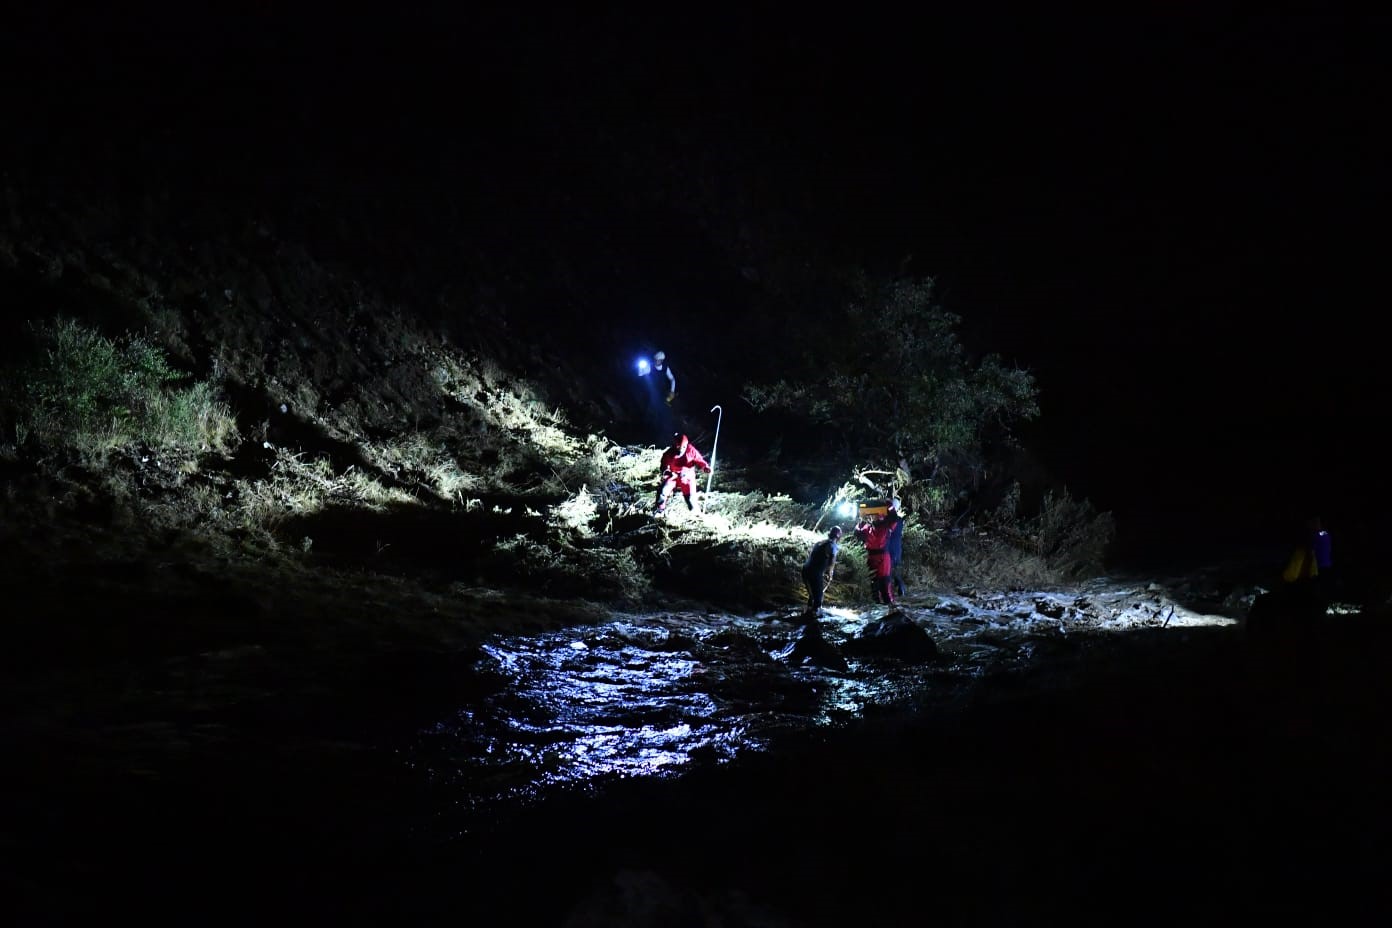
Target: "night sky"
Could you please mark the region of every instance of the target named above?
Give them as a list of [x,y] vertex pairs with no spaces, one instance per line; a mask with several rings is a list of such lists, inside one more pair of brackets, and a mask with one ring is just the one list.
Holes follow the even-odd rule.
[[[824,16],[756,6],[741,13],[483,11],[466,4],[377,6],[351,12],[250,3],[220,13],[192,4],[139,16],[118,8],[74,17],[48,5],[19,15],[4,51],[20,94],[10,125],[62,147],[86,147],[94,130],[159,153],[162,164],[207,157],[209,184],[236,190],[261,163],[260,190],[312,181],[354,198],[401,197],[467,214],[466,187],[501,213],[511,197],[528,208],[566,194],[568,164],[616,156],[647,172],[683,138],[739,196],[754,196],[748,221],[784,224],[769,246],[935,277],[970,346],[1001,353],[1038,374],[1044,418],[1026,434],[1069,487],[1117,513],[1125,530],[1145,522],[1167,543],[1191,533],[1254,543],[1313,509],[1366,544],[1387,515],[1381,429],[1388,377],[1380,340],[1387,246],[1391,19],[1256,11],[1247,4],[1137,6],[1134,13],[1087,17],[1037,13],[883,15],[842,9]],[[615,325],[641,325],[654,299],[691,300],[692,284],[649,280],[613,312]],[[729,341],[703,343],[702,330],[733,324],[739,309],[709,305],[676,351],[689,356],[730,349]]]

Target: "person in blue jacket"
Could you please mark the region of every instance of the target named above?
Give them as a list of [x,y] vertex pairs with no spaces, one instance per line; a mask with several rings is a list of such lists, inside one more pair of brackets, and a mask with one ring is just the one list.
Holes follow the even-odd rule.
[[895,519],[892,529],[885,543],[885,550],[891,561],[891,579],[896,595],[900,597],[904,596],[904,586],[900,571],[900,565],[902,557],[902,550],[904,523],[900,509],[901,505],[900,500],[896,498],[892,502],[889,512]]
[[1316,592],[1322,606],[1327,607],[1335,594],[1335,577],[1332,553],[1332,538],[1319,515],[1313,515],[1307,521],[1307,530],[1309,534],[1309,543],[1317,573],[1316,580]]

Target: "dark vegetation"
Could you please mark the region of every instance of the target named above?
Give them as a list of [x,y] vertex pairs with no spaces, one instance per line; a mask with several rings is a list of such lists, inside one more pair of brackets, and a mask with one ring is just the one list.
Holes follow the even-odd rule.
[[[911,571],[919,581],[1048,582],[1100,569],[1111,523],[1033,468],[1012,427],[1038,414],[1031,377],[961,343],[955,317],[934,300],[930,279],[785,260],[803,241],[783,230],[778,205],[762,205],[727,172],[742,153],[728,144],[687,152],[671,129],[644,134],[646,174],[617,171],[631,138],[598,137],[567,160],[564,175],[525,185],[520,174],[449,188],[431,211],[401,173],[369,199],[355,192],[352,161],[337,174],[292,174],[303,186],[210,183],[188,158],[208,157],[207,169],[232,169],[196,134],[185,150],[105,152],[79,173],[73,155],[30,139],[6,177],[0,245],[6,361],[0,404],[10,528],[38,519],[119,526],[131,554],[176,536],[229,558],[509,588],[637,606],[656,592],[712,591],[750,607],[797,600],[796,566],[838,498],[897,492],[910,508]],[[679,421],[710,454],[709,399],[724,406],[716,496],[706,517],[672,525],[648,520],[659,443],[644,428],[629,349],[666,345],[683,373]],[[518,202],[479,199],[501,180],[514,184]],[[775,331],[786,333],[777,352],[757,350]],[[620,327],[650,324],[640,337],[615,338]],[[727,198],[708,194],[715,183],[736,185]],[[693,322],[716,331],[686,338]]]

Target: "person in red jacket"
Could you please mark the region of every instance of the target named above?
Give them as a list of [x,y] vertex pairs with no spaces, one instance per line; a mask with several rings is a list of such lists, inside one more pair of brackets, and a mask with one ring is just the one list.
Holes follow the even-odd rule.
[[893,562],[886,548],[896,525],[901,519],[896,509],[891,508],[886,514],[870,522],[859,522],[855,528],[855,534],[865,545],[874,599],[878,603],[892,605],[894,601],[891,580],[893,569]]
[[690,443],[687,434],[676,433],[671,447],[665,450],[661,458],[660,475],[661,480],[655,512],[659,514],[664,512],[668,501],[674,490],[679,489],[683,495],[689,510],[697,508],[692,498],[697,489],[695,472],[697,468],[709,473],[711,468],[697,449]]

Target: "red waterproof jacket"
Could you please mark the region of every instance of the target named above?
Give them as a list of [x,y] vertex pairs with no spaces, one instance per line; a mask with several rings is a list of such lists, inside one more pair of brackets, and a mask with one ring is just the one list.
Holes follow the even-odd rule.
[[877,519],[871,523],[857,526],[855,533],[863,542],[868,552],[884,551],[895,526],[901,519],[884,517]]
[[662,456],[660,469],[664,477],[669,471],[676,476],[679,484],[686,487],[694,481],[696,467],[709,473],[710,467],[698,450],[687,440],[682,451],[669,447]]
[[864,543],[867,553],[867,565],[875,578],[889,578],[892,572],[892,560],[885,547],[895,526],[902,520],[896,517],[882,517],[868,524],[863,523],[856,526],[855,533]]

